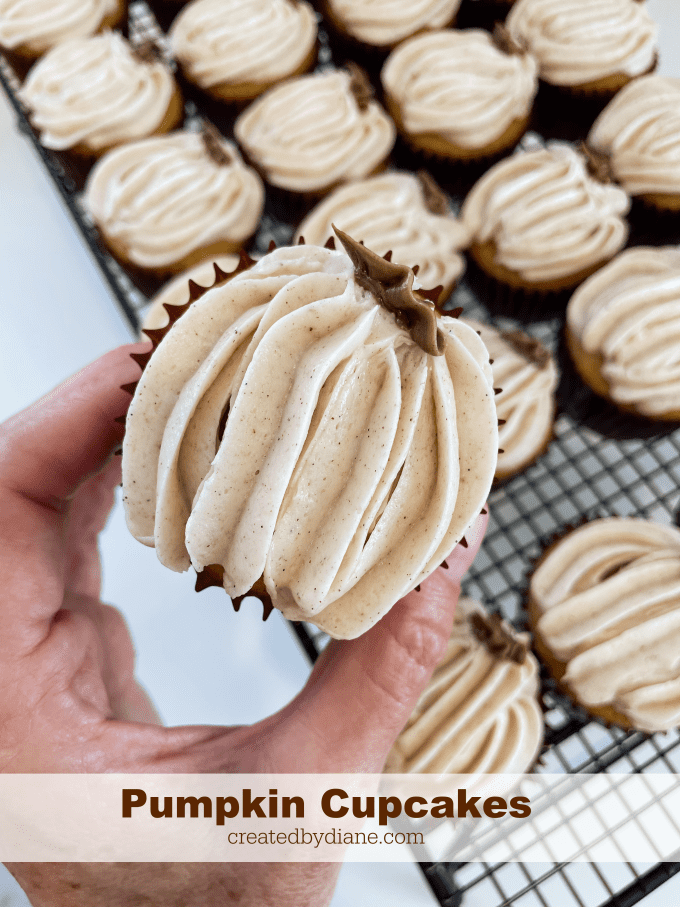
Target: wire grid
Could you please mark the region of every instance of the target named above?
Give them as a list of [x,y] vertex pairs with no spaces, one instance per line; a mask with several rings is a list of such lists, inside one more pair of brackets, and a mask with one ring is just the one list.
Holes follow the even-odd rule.
[[[582,386],[564,356],[560,339],[561,318],[553,317],[524,327],[557,354],[563,371],[554,441],[534,466],[490,493],[490,522],[484,544],[465,581],[465,592],[506,615],[517,627],[524,627],[523,601],[533,562],[553,535],[582,520],[611,515],[639,515],[665,523],[674,520],[680,501],[680,431],[656,434],[657,428],[625,421]],[[420,862],[425,876],[442,907],[503,907],[508,904],[523,907],[627,907],[634,904],[680,870],[680,862],[643,865],[626,862],[566,864]],[[545,710],[546,736],[542,772],[680,772],[680,733],[654,734],[628,733],[593,722],[544,676],[542,693]],[[16,112],[20,130],[30,138],[131,326],[136,330],[147,298],[100,245],[95,230],[82,206],[77,185],[59,155],[42,148],[28,122],[17,92],[20,83],[0,54],[0,80]],[[168,44],[144,2],[131,3],[129,35],[134,43],[154,39],[165,56]],[[264,252],[272,239],[281,245],[290,241],[294,227],[280,219],[280,212],[268,204],[252,249]],[[466,315],[490,321],[490,309],[481,302],[478,287],[468,278],[456,289],[449,306],[463,305]],[[292,628],[313,662],[329,639],[310,624],[294,624]],[[202,113],[191,100],[186,103],[185,124],[194,129]],[[318,63],[327,67],[332,55],[324,35]],[[496,318],[503,328],[519,326],[511,319]]]

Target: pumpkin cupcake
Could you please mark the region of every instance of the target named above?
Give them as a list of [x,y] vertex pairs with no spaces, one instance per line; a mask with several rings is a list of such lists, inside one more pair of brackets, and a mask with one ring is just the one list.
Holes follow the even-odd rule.
[[405,39],[426,30],[441,28],[452,24],[462,0],[380,0],[369,2],[365,0],[322,0],[322,7],[325,18],[330,22],[338,33],[369,51],[387,52]]

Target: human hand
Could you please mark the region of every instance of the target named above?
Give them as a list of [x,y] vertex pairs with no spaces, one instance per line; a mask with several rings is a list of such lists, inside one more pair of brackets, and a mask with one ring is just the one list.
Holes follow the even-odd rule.
[[[160,727],[148,697],[134,679],[134,649],[122,615],[101,602],[97,535],[106,520],[120,476],[120,458],[111,456],[124,431],[115,421],[131,399],[119,386],[137,380],[140,370],[128,355],[144,347],[114,349],[0,428],[0,571],[6,588],[0,610],[0,770],[7,772],[235,773],[240,772],[380,772],[395,738],[407,720],[448,641],[461,578],[477,552],[487,520],[481,516],[468,536],[469,548],[457,547],[448,559],[449,570],[439,569],[360,639],[330,642],[300,694],[280,712],[250,727]],[[133,904],[191,907],[236,903],[243,907],[321,907],[331,899],[339,864],[42,864],[16,863],[9,866],[36,907],[126,907]]]

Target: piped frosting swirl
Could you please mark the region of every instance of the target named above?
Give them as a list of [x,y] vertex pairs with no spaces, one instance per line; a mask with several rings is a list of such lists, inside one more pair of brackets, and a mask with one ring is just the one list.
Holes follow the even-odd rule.
[[539,689],[538,664],[528,649],[528,635],[516,633],[510,625],[485,611],[480,604],[462,596],[458,602],[452,634],[446,652],[388,758],[386,770],[397,773],[415,772],[469,774],[494,773],[521,773],[528,770],[537,757],[543,738],[543,720],[538,698]]
[[[308,243],[322,245],[333,235],[333,223],[381,255],[392,251],[394,261],[412,266],[418,265],[418,281],[421,286],[430,287],[441,285],[450,288],[464,270],[464,259],[458,252],[467,244],[467,235],[460,222],[449,212],[446,197],[440,196],[440,205],[434,205],[434,193],[429,194],[430,185],[411,173],[389,172],[364,180],[350,183],[337,189],[319,204],[303,221],[296,232],[296,238],[303,236]],[[430,210],[434,206],[439,213]]]
[[499,478],[509,476],[529,464],[544,447],[550,435],[555,413],[555,392],[558,381],[557,367],[549,351],[536,340],[521,332],[503,332],[491,326],[466,318],[462,319],[479,333],[489,352],[492,368],[494,386],[502,389],[495,398],[499,420],[499,445],[500,449],[496,473]]
[[680,724],[680,530],[641,519],[610,518],[593,521],[569,534],[550,550],[532,577],[529,595],[539,614],[536,630],[556,660],[567,665],[562,680],[584,706],[611,706],[626,717],[635,728],[651,732],[670,729]]
[[588,137],[588,144],[597,151],[608,155],[613,173],[626,191],[632,196],[663,193],[680,194],[680,79],[652,75],[641,78],[624,87],[608,105],[595,122]]
[[566,86],[584,85],[614,75],[638,76],[650,70],[655,62],[657,50],[657,28],[644,3],[639,0],[562,0],[557,4],[552,0],[516,0],[506,20],[507,29],[514,40],[528,49],[537,60],[541,78],[555,85]]
[[616,403],[632,407],[641,414],[653,417],[680,410],[680,248],[635,247],[624,251],[599,272],[587,280],[573,295],[567,308],[567,326],[584,351],[599,357],[601,374],[607,384],[609,396]]
[[545,147],[530,151],[519,151],[495,165],[476,183],[466,198],[461,213],[462,222],[476,243],[493,242],[496,262],[520,275],[529,284],[559,279],[605,262],[620,250],[627,238],[628,229],[623,217],[631,207],[628,197],[619,187],[601,184],[588,174],[584,157],[566,143],[552,142]]
[[382,48],[392,46],[417,32],[427,29],[441,28],[451,23],[460,5],[460,0],[410,0],[406,3],[401,0],[379,0],[369,3],[364,0],[328,0],[331,15],[349,35],[364,43]]
[[149,135],[160,126],[168,110],[175,88],[174,78],[166,67],[158,61],[142,62],[120,34],[109,32],[97,36],[72,39],[56,45],[32,68],[19,94],[31,112],[31,122],[40,132],[40,142],[48,148],[63,150],[82,144],[95,151]]
[[128,414],[123,453],[124,500],[128,527],[139,540],[154,546],[161,562],[175,570],[221,566],[224,587],[233,598],[244,595],[262,578],[273,604],[291,619],[310,620],[335,637],[354,637],[369,628],[402,596],[420,583],[444,558],[479,513],[492,480],[497,446],[496,416],[486,351],[474,331],[449,317],[436,319],[444,340],[442,355],[430,356],[355,277],[355,268],[346,253],[308,245],[274,250],[252,267],[211,289],[193,303],[159,343],[140,380]]
[[296,78],[269,90],[242,113],[235,123],[235,136],[249,157],[264,174],[268,182],[274,186],[296,192],[316,192],[325,191],[348,180],[366,177],[382,163],[390,152],[395,140],[395,125],[377,102],[372,100],[360,107],[352,88],[352,75],[343,69]]
[[227,162],[218,163],[201,133],[182,131],[127,144],[106,154],[91,172],[85,191],[85,203],[102,233],[124,247],[127,256],[133,263],[146,268],[161,268],[181,260],[194,251],[219,241],[227,241],[237,246],[251,235],[257,227],[264,202],[264,190],[258,175],[244,164],[235,145],[224,139],[218,140]]
[[106,18],[113,15],[119,7],[119,0],[0,0],[0,46],[10,49],[28,47],[37,55],[62,41],[76,37],[84,37],[95,33]]
[[381,78],[386,91],[399,108],[404,130],[409,134],[438,134],[453,144],[466,149],[479,149],[494,143],[515,121],[528,117],[537,88],[537,68],[535,60],[528,54],[507,54],[498,49],[487,32],[476,29],[460,31],[451,29],[424,33],[401,44],[391,54],[382,70]]
[[285,0],[195,0],[183,8],[173,23],[169,33],[172,50],[190,80],[205,88],[221,85],[261,84],[263,88],[296,72],[311,55],[316,41],[317,27],[314,11],[308,3]]

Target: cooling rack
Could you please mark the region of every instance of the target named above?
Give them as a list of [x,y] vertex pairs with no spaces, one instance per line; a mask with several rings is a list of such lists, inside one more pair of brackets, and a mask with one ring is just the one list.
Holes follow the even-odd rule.
[[[562,368],[554,436],[544,455],[528,470],[492,491],[489,500],[490,519],[485,541],[464,583],[464,591],[501,613],[521,629],[525,626],[524,598],[533,563],[552,536],[583,520],[604,516],[641,516],[667,523],[676,521],[680,504],[680,431],[623,418],[584,387],[573,371],[562,347],[560,307],[543,317],[517,320],[501,316],[490,298],[486,298],[472,268],[452,296],[448,307],[462,306],[466,315],[486,321],[493,315],[504,328],[522,327],[554,351]],[[418,855],[424,876],[442,907],[631,907],[680,870],[680,862],[663,859],[648,865],[626,858],[613,863],[502,863],[431,861],[425,852]],[[593,722],[544,676],[541,684],[547,734],[540,771],[569,774],[607,772],[680,774],[680,732],[657,734],[628,733]],[[128,323],[137,331],[147,297],[99,244],[97,234],[81,203],[79,186],[64,159],[39,144],[18,96],[19,83],[10,65],[0,56],[0,82],[16,113],[18,127],[31,141]],[[265,252],[272,238],[279,245],[290,241],[294,228],[268,199],[260,228],[250,250]],[[164,49],[164,36],[145,3],[138,0],[130,5],[129,35],[134,42],[151,37]],[[314,661],[328,640],[326,636],[307,624],[290,624],[310,661]],[[211,117],[226,134],[230,122],[215,115],[214,105],[204,107],[199,96],[191,95],[186,103],[185,124],[197,127],[202,117]],[[323,33],[318,62],[323,67],[333,59],[333,49]],[[454,207],[461,199],[452,196]]]

